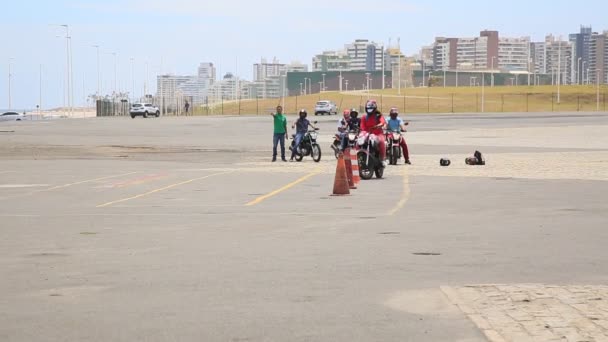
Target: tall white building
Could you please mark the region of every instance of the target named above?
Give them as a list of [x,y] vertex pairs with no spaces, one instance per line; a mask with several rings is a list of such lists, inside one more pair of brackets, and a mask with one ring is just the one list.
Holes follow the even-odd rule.
[[345,45],[345,50],[351,61],[351,70],[356,71],[371,71],[382,70],[383,54],[384,46],[375,42],[364,39],[358,39],[351,43]]
[[287,74],[287,67],[285,64],[281,64],[275,57],[270,64],[266,59],[262,58],[260,63],[255,63],[253,66],[253,81],[263,81],[268,78]]
[[499,40],[498,57],[498,61],[494,60],[494,68],[498,68],[503,71],[523,71],[525,72],[530,71],[531,67],[530,52],[530,37],[514,38],[501,38]]
[[588,82],[594,84],[597,82],[604,84],[608,83],[608,31],[601,34],[597,33],[592,34],[590,45],[590,52],[589,67],[585,71],[587,76]]
[[301,63],[298,61],[293,61],[293,62],[289,64],[286,66],[287,72],[308,72],[309,70],[309,66],[306,64]]
[[323,53],[315,56],[312,61],[312,67],[313,72],[317,72],[344,71],[348,71],[352,70],[351,59],[346,51],[324,51]]
[[213,63],[207,63],[200,63],[198,70],[198,76],[201,78],[210,80],[210,83],[213,83],[216,79],[216,69]]
[[558,81],[563,84],[571,83],[572,75],[571,71],[573,63],[573,47],[571,41],[558,40],[551,36],[546,37],[546,73],[552,75],[553,84],[557,84]]
[[464,69],[474,69],[476,70],[488,68],[488,37],[476,37],[474,38],[459,38],[458,41],[456,55],[457,53],[457,64]]
[[177,101],[178,98],[191,98],[193,104],[203,104],[209,87],[209,80],[201,78],[197,76],[162,75],[157,76],[157,77],[157,96],[163,99],[164,103],[170,106],[174,105]]

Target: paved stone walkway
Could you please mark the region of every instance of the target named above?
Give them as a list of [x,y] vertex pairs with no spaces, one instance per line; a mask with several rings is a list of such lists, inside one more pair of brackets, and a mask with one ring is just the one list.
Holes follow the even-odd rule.
[[460,308],[485,334],[491,342],[507,341],[574,341],[579,342],[586,341],[593,342],[608,341],[608,286],[555,286],[539,284],[517,284],[513,285],[479,285],[456,288],[442,286],[442,291],[447,295],[451,302]]

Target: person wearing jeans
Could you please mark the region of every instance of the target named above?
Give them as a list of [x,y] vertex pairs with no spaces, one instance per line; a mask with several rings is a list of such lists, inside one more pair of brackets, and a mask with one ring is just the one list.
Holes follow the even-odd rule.
[[277,146],[280,142],[281,152],[281,157],[282,161],[286,162],[285,151],[285,141],[287,137],[287,119],[282,113],[283,108],[279,105],[276,109],[276,114],[272,113],[269,115],[273,116],[274,122],[273,147],[273,155],[272,162],[276,162],[277,152]]
[[296,129],[294,148],[292,150],[290,161],[294,160],[297,150],[305,135],[308,131],[308,127],[316,128],[314,127],[307,118],[307,111],[303,108],[299,113],[299,119],[292,125],[292,129]]

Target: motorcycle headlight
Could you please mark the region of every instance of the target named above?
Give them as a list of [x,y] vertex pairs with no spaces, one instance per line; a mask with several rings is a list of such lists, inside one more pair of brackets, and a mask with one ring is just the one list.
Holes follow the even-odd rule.
[[349,136],[349,140],[355,140],[356,136],[356,134],[352,133],[350,133]]
[[358,138],[357,143],[359,145],[364,145],[365,141],[366,140],[364,136],[362,136]]
[[401,137],[399,133],[393,133],[392,138],[393,136],[393,140],[400,140]]
[[317,139],[317,133],[315,132],[311,132],[310,135],[311,138],[315,140]]

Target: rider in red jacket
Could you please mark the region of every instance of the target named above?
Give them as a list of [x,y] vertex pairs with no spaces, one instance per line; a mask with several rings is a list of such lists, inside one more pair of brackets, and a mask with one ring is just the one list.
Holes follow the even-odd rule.
[[385,119],[382,115],[378,108],[377,104],[375,100],[369,100],[366,104],[366,115],[361,118],[361,126],[360,128],[362,132],[366,132],[374,135],[378,138],[380,153],[380,157],[384,166],[386,166],[386,142],[384,132],[384,128],[386,127],[386,123]]

